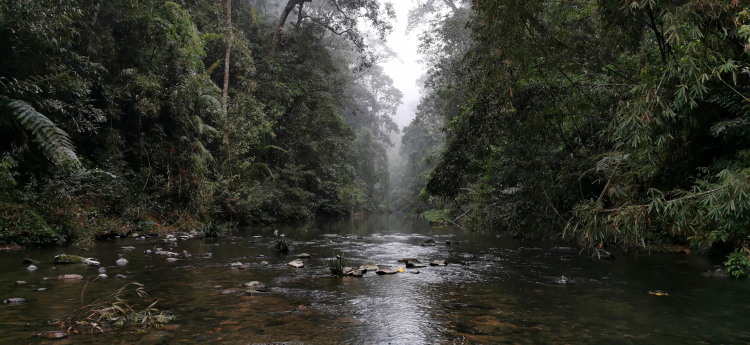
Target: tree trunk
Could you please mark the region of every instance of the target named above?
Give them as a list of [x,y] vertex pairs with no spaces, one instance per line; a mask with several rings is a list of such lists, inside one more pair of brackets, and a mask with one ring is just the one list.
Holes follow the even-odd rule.
[[450,7],[453,12],[457,12],[458,10],[457,6],[454,4],[453,0],[443,0],[444,3]]
[[299,28],[301,24],[303,13],[302,15],[303,10],[304,2],[303,2],[299,4],[298,11],[298,16],[296,24],[296,28]]
[[282,29],[289,15],[296,5],[300,5],[305,2],[309,2],[312,0],[288,0],[287,4],[282,12],[277,25],[276,31],[275,31],[272,43],[272,50],[275,50],[279,40]]
[[227,39],[227,46],[225,58],[224,83],[223,87],[222,102],[224,113],[226,113],[228,108],[228,95],[229,79],[230,57],[233,36],[232,35],[231,12],[231,0],[226,0],[227,14],[227,30],[228,34]]

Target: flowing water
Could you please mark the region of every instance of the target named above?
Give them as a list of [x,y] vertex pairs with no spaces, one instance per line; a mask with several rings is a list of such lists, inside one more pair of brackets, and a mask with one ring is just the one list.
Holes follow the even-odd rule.
[[[721,344],[750,342],[750,280],[704,278],[698,275],[718,262],[695,255],[636,255],[614,251],[617,261],[595,261],[576,250],[554,250],[561,244],[515,240],[448,227],[437,228],[396,215],[376,215],[348,220],[320,220],[303,224],[248,228],[217,240],[188,239],[168,248],[160,239],[113,239],[82,247],[33,248],[0,254],[0,299],[23,297],[27,302],[15,305],[0,304],[0,343],[12,343],[231,344],[291,343],[310,344],[462,344],[466,343],[625,344]],[[157,308],[170,311],[178,318],[163,329],[146,331],[132,325],[113,329],[110,333],[74,335],[56,341],[35,335],[56,329],[48,321],[62,317],[81,306],[114,291],[129,282],[141,282],[150,296],[142,301],[133,295],[127,301],[144,306],[158,300]],[[426,263],[434,259],[446,259],[449,265],[421,267],[419,275],[407,272],[380,276],[368,271],[363,277],[332,278],[323,259],[341,253],[352,267],[370,262],[395,268],[404,267],[399,258],[415,257]],[[96,280],[97,268],[80,265],[52,265],[53,256],[64,253],[98,258],[110,277]],[[289,254],[278,254],[271,247],[274,229],[298,243]],[[194,256],[168,263],[165,256],[143,254],[156,246],[175,252],[189,251]],[[262,281],[271,291],[267,295],[244,296],[241,284],[252,281]],[[312,255],[303,268],[293,268],[286,264],[304,252]],[[43,261],[36,272],[28,272],[23,257]],[[80,274],[88,279],[69,282],[56,279],[61,274]],[[563,275],[574,281],[575,285],[558,285],[551,282]],[[114,265],[120,253],[130,262],[122,268]],[[232,261],[250,264],[249,269],[230,268]],[[419,246],[427,239],[435,239],[437,246]],[[666,291],[668,296],[649,295],[654,290]],[[212,253],[212,258],[201,258],[200,253]],[[122,246],[135,246],[136,250],[123,250]],[[461,243],[446,246],[447,240]],[[28,284],[15,285],[21,279]],[[119,273],[128,278],[114,278]]]

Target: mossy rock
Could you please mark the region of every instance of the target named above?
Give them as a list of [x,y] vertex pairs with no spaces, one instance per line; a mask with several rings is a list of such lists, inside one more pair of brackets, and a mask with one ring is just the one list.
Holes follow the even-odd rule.
[[63,254],[55,256],[54,260],[54,264],[75,264],[83,262],[83,257],[78,256],[74,255]]
[[40,261],[31,259],[29,258],[24,258],[23,261],[24,264],[32,264],[36,265],[41,263]]

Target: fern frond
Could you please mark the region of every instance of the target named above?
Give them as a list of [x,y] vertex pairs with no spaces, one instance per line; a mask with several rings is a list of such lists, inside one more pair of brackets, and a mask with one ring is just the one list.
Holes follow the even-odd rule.
[[9,110],[7,113],[25,129],[33,135],[35,141],[42,149],[47,158],[58,164],[68,162],[72,162],[76,167],[80,167],[75,150],[75,148],[67,133],[58,127],[48,118],[34,109],[35,108],[23,101],[11,99],[4,102],[0,99],[0,108],[5,108]]

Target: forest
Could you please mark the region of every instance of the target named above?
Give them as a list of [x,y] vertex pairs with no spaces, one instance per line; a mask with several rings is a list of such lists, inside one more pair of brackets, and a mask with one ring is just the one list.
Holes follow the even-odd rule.
[[403,97],[381,65],[395,56],[386,40],[393,29],[394,12],[390,3],[376,0],[261,0],[226,1],[181,0],[8,0],[0,4],[0,233],[3,242],[58,243],[90,239],[100,233],[200,228],[219,221],[229,224],[268,223],[401,210],[475,231],[490,231],[514,236],[574,241],[586,247],[620,246],[630,249],[660,250],[676,244],[701,252],[728,255],[727,267],[740,274],[750,266],[750,126],[750,3],[738,0],[565,0],[415,0],[409,15],[408,30],[419,37],[420,58],[427,71],[420,81],[422,93],[412,123],[400,130],[392,119]]

